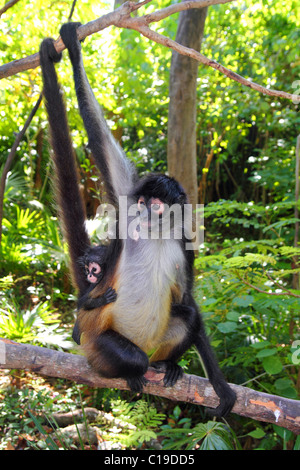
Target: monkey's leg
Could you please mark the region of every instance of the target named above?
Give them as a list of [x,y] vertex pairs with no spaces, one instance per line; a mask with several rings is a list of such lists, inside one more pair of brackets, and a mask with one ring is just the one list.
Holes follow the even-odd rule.
[[137,392],[141,392],[147,381],[144,375],[148,368],[149,363],[148,356],[137,346],[125,337],[113,330],[107,330],[98,336],[92,341],[85,341],[83,347],[86,352],[89,361],[92,367],[105,377],[114,378],[120,377],[125,378],[132,391]]
[[81,23],[66,23],[61,27],[60,34],[63,41],[68,50],[72,65],[76,92],[79,108],[89,140],[89,145],[96,163],[102,174],[105,181],[107,196],[110,202],[114,203],[118,203],[118,195],[125,195],[130,193],[137,175],[135,168],[126,157],[121,147],[117,144],[110,131],[105,121],[103,114],[91,88],[85,71],[83,62],[80,42],[78,40],[76,31]]
[[181,305],[172,305],[171,317],[169,326],[160,346],[159,347],[150,358],[150,365],[155,368],[161,369],[165,372],[164,381],[164,385],[168,387],[172,386],[183,376],[183,369],[176,363],[184,353],[193,343],[193,326],[196,321],[197,311],[192,307],[180,304]]

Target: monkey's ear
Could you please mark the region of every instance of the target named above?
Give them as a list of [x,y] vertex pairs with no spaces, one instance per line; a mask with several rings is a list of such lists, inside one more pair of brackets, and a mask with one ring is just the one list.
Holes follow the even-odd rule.
[[178,203],[181,205],[183,205],[187,203],[188,202],[187,197],[185,193],[181,193],[178,198]]

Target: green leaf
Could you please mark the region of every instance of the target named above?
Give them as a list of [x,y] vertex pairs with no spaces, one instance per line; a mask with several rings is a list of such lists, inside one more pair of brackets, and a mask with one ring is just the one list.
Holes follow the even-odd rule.
[[202,305],[206,305],[205,306],[214,304],[215,303],[219,300],[215,298],[210,298],[205,300],[202,303]]
[[283,366],[279,358],[277,357],[269,356],[271,357],[264,357],[262,363],[264,368],[266,372],[272,375],[281,372]]
[[255,430],[248,433],[247,435],[248,435],[256,439],[260,439],[264,437],[265,436],[265,432],[260,428],[256,428]]
[[274,424],[273,423],[273,428],[274,430],[280,437],[286,441],[290,440],[293,436],[293,435],[292,431],[288,430],[287,429]]
[[298,436],[297,436],[294,447],[293,451],[294,450],[300,450],[300,435]]
[[230,321],[238,322],[237,321],[239,320],[240,314],[239,312],[233,311],[229,311],[226,316],[226,318]]
[[273,349],[264,349],[259,351],[256,355],[257,358],[262,358],[272,356],[278,353],[276,348],[271,348]]
[[253,303],[254,301],[254,297],[250,295],[245,295],[247,296],[240,297],[233,299],[233,304],[242,307],[247,307]]
[[228,333],[230,333],[236,330],[237,326],[237,323],[230,321],[229,321],[217,325],[217,329],[221,332],[225,334]]
[[283,391],[281,390],[287,389],[293,385],[293,383],[290,379],[286,378],[279,378],[281,379],[277,379],[274,384],[277,389]]
[[251,344],[251,347],[255,349],[261,349],[265,347],[265,346],[269,346],[271,343],[269,341],[265,340],[266,341],[261,341]]

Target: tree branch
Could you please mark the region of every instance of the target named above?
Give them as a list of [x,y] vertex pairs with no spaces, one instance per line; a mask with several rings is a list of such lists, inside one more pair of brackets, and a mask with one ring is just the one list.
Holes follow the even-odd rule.
[[[300,103],[300,96],[282,91],[269,89],[244,78],[215,61],[210,59],[196,51],[187,47],[183,46],[172,40],[150,29],[148,25],[153,22],[157,22],[175,13],[194,8],[203,8],[211,5],[228,3],[237,0],[191,0],[171,5],[161,10],[139,17],[131,17],[131,13],[137,10],[152,0],[145,0],[139,3],[135,3],[131,1],[126,2],[117,9],[93,21],[81,26],[78,30],[78,38],[81,40],[90,35],[113,25],[119,27],[136,30],[146,37],[153,41],[172,49],[179,53],[190,57],[200,62],[217,70],[228,77],[248,87],[266,95],[280,97],[292,100],[294,104]],[[25,58],[11,62],[0,67],[0,79],[4,78],[29,69],[36,68],[39,64],[39,54],[37,53]],[[58,38],[55,43],[56,50],[60,52],[65,48],[61,38]]]
[[[296,298],[300,298],[300,295],[296,294],[291,291],[287,289],[285,289],[281,286],[279,284],[279,286],[282,291],[280,292],[272,292],[266,291],[254,285],[248,281],[242,276],[241,277],[237,271],[236,274],[237,276],[241,282],[255,290],[260,293],[268,295],[281,296],[291,296]],[[272,282],[276,284],[276,282],[266,273],[269,278]]]
[[9,9],[15,5],[15,4],[19,2],[19,0],[9,0],[0,10],[0,17]]
[[[96,388],[109,388],[128,389],[127,381],[121,379],[109,379],[101,377],[90,368],[85,357],[44,348],[27,344],[21,344],[5,339],[0,339],[0,369],[18,369],[29,370],[42,375],[63,378]],[[286,428],[300,435],[300,401],[285,398],[260,392],[241,386],[230,384],[237,394],[237,401],[233,409],[233,413],[261,421],[273,423]],[[174,387],[169,388],[163,387],[163,380],[164,374],[149,367],[146,376],[149,382],[145,387],[145,393],[164,397],[176,401],[182,401],[209,407],[216,407],[218,403],[218,398],[208,380],[197,376],[184,374],[183,378],[178,381]]]

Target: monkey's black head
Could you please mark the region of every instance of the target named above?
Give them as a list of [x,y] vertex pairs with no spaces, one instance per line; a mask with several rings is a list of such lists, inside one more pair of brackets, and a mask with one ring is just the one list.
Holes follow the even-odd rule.
[[148,201],[152,198],[155,199],[159,199],[161,202],[170,206],[174,204],[178,204],[182,205],[187,203],[187,197],[185,192],[181,185],[173,178],[163,174],[148,174],[146,177],[142,178],[135,188],[133,195],[137,202],[140,195]]
[[[174,214],[170,214],[170,208],[175,205],[180,206],[180,214],[183,205],[187,203],[187,197],[185,191],[175,179],[163,174],[150,174],[140,180],[136,187],[132,196],[137,205],[138,210],[140,214],[140,226],[148,231],[154,232],[152,231],[160,227],[160,235],[163,222],[169,217],[170,223],[169,227],[174,227]],[[180,225],[182,219],[180,215]]]
[[85,255],[78,259],[79,264],[85,271],[87,281],[92,284],[96,284],[102,280],[105,270],[106,261],[105,260],[107,253],[107,247],[102,245],[90,247],[86,250]]

